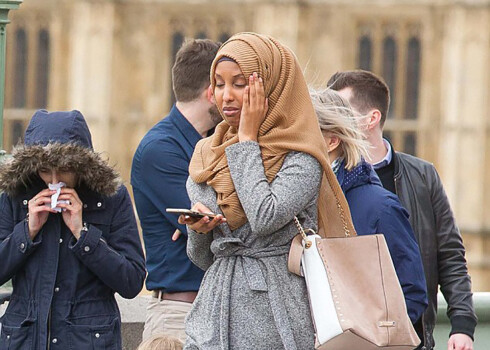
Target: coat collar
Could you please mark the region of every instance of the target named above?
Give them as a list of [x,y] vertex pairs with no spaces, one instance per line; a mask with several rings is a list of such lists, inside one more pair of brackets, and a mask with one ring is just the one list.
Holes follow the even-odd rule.
[[168,117],[172,123],[180,132],[183,136],[192,146],[196,145],[198,141],[202,139],[202,137],[194,127],[185,117],[179,110],[175,104],[171,110]]
[[336,174],[337,175],[337,179],[344,193],[347,192],[353,188],[361,186],[367,184],[372,184],[381,186],[381,182],[375,172],[371,165],[363,159],[350,171],[345,168],[345,162],[343,161]]

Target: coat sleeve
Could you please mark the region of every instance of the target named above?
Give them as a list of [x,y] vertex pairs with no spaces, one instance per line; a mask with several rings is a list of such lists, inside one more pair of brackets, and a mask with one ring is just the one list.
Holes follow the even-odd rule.
[[319,192],[322,175],[321,164],[313,157],[304,153],[292,152],[287,155],[281,168],[273,181],[269,183],[266,178],[259,143],[252,141],[236,143],[226,148],[226,154],[231,175],[235,188],[253,233],[259,235],[271,234],[287,224],[300,212],[316,199]]
[[[205,271],[211,266],[214,261],[214,256],[210,248],[213,238],[214,231],[206,234],[199,234],[195,231],[187,227],[188,236],[187,243],[187,255],[192,262],[201,269]],[[196,189],[201,185],[196,183],[189,177],[187,181],[187,189],[192,205],[199,201],[198,195],[196,193]]]
[[214,260],[214,256],[210,248],[211,244],[213,240],[213,232],[209,232],[208,234],[200,234],[188,228],[187,254],[190,260],[197,266],[201,269],[205,271],[213,264]]
[[13,217],[12,202],[10,198],[5,193],[0,196],[0,285],[5,283],[13,277],[19,269],[21,269],[29,258],[30,254],[35,251],[42,241],[42,228],[33,242],[30,238],[28,232],[28,223],[24,220],[16,224]]
[[408,219],[408,214],[396,198],[390,197],[384,202],[384,206],[379,216],[378,223],[378,232],[384,235],[392,258],[394,267],[405,297],[408,314],[413,324],[420,318],[427,307],[428,303],[426,283],[420,251]]
[[84,264],[108,286],[125,298],[134,298],[141,291],[145,277],[144,257],[131,201],[126,188],[122,185],[115,197],[110,199],[114,201],[114,208],[113,217],[110,224],[110,231],[105,240],[102,236],[102,231],[91,224],[77,242],[73,238],[69,246],[80,261]]
[[430,171],[433,173],[428,177],[432,180],[430,186],[431,200],[435,219],[438,248],[438,263],[439,281],[440,289],[446,300],[448,305],[447,315],[450,318],[452,327],[451,334],[458,333],[463,333],[468,335],[473,338],[473,336],[477,321],[476,315],[474,309],[471,288],[471,280],[468,273],[467,264],[465,257],[465,250],[462,238],[456,223],[446,194],[438,174],[435,168],[431,166]]

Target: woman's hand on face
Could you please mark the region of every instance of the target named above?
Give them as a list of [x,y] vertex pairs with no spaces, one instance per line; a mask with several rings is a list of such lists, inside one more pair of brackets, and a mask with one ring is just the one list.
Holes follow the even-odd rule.
[[[191,217],[186,215],[180,215],[178,221],[181,224],[185,224],[191,229],[199,233],[208,233],[216,227],[222,223],[226,222],[226,218],[219,214],[212,219],[207,216],[200,219]],[[203,213],[211,213],[210,209],[203,205],[202,203],[198,202],[191,209]]]
[[83,205],[78,195],[74,189],[70,188],[62,188],[58,200],[65,200],[70,202],[68,203],[58,203],[58,207],[62,209],[62,216],[65,223],[72,233],[74,237],[78,240],[80,237],[83,226],[82,214],[83,210]]
[[36,237],[40,230],[46,222],[50,213],[58,213],[53,209],[51,209],[51,196],[57,191],[46,189],[44,189],[32,198],[28,203],[28,225],[29,235],[32,241]]
[[257,141],[259,129],[266,116],[268,108],[268,100],[265,96],[265,92],[262,78],[255,72],[249,78],[249,85],[244,89],[243,102],[239,125],[238,132],[239,141]]

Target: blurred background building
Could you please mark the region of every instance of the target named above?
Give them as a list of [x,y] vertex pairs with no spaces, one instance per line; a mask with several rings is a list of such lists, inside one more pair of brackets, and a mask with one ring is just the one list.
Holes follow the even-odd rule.
[[106,153],[112,163],[116,163],[128,187],[132,155],[145,132],[168,112],[174,100],[171,88],[171,69],[175,53],[185,38],[190,37],[225,40],[235,32],[252,31],[269,34],[290,46],[297,55],[311,85],[322,86],[335,71],[359,68],[371,70],[384,77],[392,91],[392,105],[385,129],[395,148],[434,162],[441,175],[463,235],[475,291],[490,291],[490,0],[186,0],[25,0],[20,9],[9,14],[12,21],[8,26],[4,140],[7,152],[21,139],[30,116],[39,108],[54,110],[80,109],[89,121],[97,151]]

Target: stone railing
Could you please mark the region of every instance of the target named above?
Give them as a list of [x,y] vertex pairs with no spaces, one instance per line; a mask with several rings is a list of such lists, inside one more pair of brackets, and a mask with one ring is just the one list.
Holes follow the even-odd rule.
[[[474,304],[478,318],[478,324],[476,328],[474,350],[486,350],[490,349],[490,292],[481,292],[477,293],[474,293]],[[436,328],[434,333],[436,344],[436,350],[446,350],[448,337],[450,330],[450,325],[449,320],[446,315],[447,304],[440,293],[438,296],[438,319]]]

